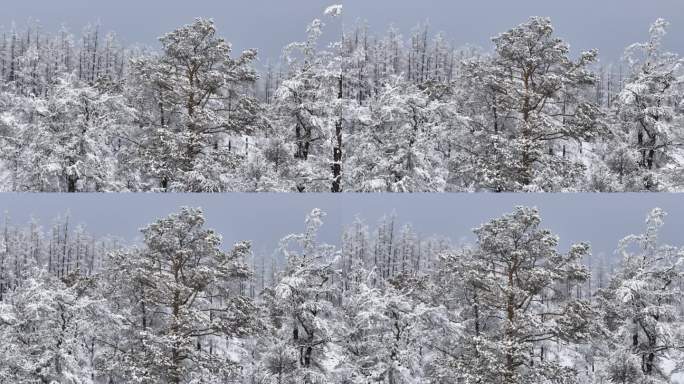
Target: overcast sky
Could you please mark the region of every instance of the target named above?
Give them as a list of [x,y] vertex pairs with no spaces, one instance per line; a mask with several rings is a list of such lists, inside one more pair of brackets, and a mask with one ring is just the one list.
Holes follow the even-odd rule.
[[[141,0],[4,0],[0,15],[0,24],[8,26],[14,21],[21,25],[29,18],[37,19],[48,29],[53,30],[64,23],[74,31],[79,31],[86,23],[99,21],[105,29],[116,31],[125,41],[153,45],[156,37],[180,25],[190,23],[194,17],[211,17],[215,19],[222,35],[234,43],[236,49],[259,48],[262,53],[262,61],[279,56],[282,47],[289,42],[303,38],[306,25],[315,17],[319,17],[326,6],[336,3],[345,5],[344,24],[349,25],[360,19],[367,20],[374,31],[384,31],[392,22],[406,34],[419,22],[429,20],[433,30],[444,31],[449,39],[458,45],[470,43],[489,48],[489,38],[522,22],[532,15],[551,16],[558,33],[569,42],[575,51],[598,48],[605,60],[612,60],[620,57],[626,45],[646,39],[649,25],[658,17],[666,17],[672,24],[668,46],[678,52],[684,52],[684,0],[584,0],[562,1],[536,0],[485,0],[469,1],[447,0],[351,0],[342,1],[322,0]],[[340,33],[340,24],[332,24],[330,33]]]
[[473,239],[471,230],[490,219],[511,211],[517,205],[535,206],[540,209],[545,227],[560,235],[563,250],[574,242],[587,241],[592,245],[595,254],[612,254],[619,240],[628,234],[643,233],[646,214],[655,207],[663,208],[669,213],[663,233],[663,240],[673,245],[683,245],[684,211],[684,195],[676,194],[395,194],[231,194],[209,195],[139,194],[0,194],[0,212],[8,212],[14,223],[27,223],[32,215],[46,228],[56,216],[69,212],[73,222],[85,224],[91,233],[98,235],[110,234],[132,241],[139,237],[138,229],[158,218],[178,210],[181,206],[200,207],[204,209],[208,226],[223,235],[226,246],[240,240],[253,240],[256,251],[267,254],[273,251],[283,236],[302,231],[305,216],[314,208],[321,208],[328,213],[322,232],[322,241],[337,244],[342,228],[352,222],[357,215],[373,226],[382,215],[395,212],[401,222],[410,222],[421,235],[435,234],[449,237],[456,241]]

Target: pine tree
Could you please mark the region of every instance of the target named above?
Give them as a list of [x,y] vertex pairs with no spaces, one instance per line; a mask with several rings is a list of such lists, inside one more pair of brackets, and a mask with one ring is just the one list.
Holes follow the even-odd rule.
[[[483,144],[488,145],[495,157],[480,166],[497,167],[506,166],[512,168],[508,176],[512,179],[493,184],[498,189],[512,190],[531,189],[546,189],[550,177],[560,177],[562,182],[567,182],[577,177],[578,165],[554,154],[554,143],[563,140],[589,141],[605,132],[598,106],[582,98],[582,91],[595,83],[595,76],[587,67],[596,60],[597,51],[584,52],[576,62],[569,59],[569,45],[553,35],[553,26],[548,18],[533,17],[529,21],[493,38],[496,54],[487,62],[475,62],[467,67],[465,76],[478,78],[474,84],[487,88],[479,93],[492,99],[481,101],[491,106],[490,124],[474,127],[475,133],[484,129],[492,136],[490,142],[485,135]],[[501,170],[494,170],[495,177],[501,177]],[[486,186],[490,181],[485,179]]]
[[219,192],[226,189],[226,175],[234,169],[238,160],[226,145],[226,135],[249,132],[257,126],[260,107],[255,99],[245,93],[245,87],[256,80],[256,74],[250,65],[257,55],[255,50],[244,51],[237,59],[230,58],[231,44],[217,36],[213,20],[198,19],[192,24],[184,26],[159,38],[164,52],[158,57],[143,57],[132,62],[132,69],[141,86],[150,87],[153,91],[145,95],[158,110],[156,118],[141,122],[144,129],[140,144],[141,167],[145,166],[145,172],[157,179],[162,190],[207,191]]
[[233,336],[243,336],[252,332],[254,309],[252,302],[236,291],[236,284],[251,274],[245,260],[250,251],[250,243],[239,243],[228,253],[219,250],[221,239],[215,232],[204,228],[205,219],[201,210],[184,208],[180,212],[159,220],[143,229],[145,248],[112,253],[107,274],[116,299],[113,304],[119,309],[120,319],[113,324],[119,331],[113,337],[126,336],[121,341],[114,340],[109,344],[117,346],[111,353],[106,371],[123,381],[186,383],[198,380],[225,380],[236,375],[240,363],[232,360],[228,349],[216,347]]
[[469,252],[445,254],[442,259],[442,273],[452,281],[458,281],[456,294],[468,304],[463,320],[467,332],[460,342],[460,348],[447,360],[453,368],[452,374],[466,381],[479,380],[496,383],[571,382],[576,373],[551,358],[542,344],[547,341],[581,342],[590,336],[592,313],[588,302],[563,297],[558,286],[580,284],[590,276],[580,261],[589,251],[588,244],[575,244],[566,255],[558,252],[558,238],[547,230],[540,228],[541,220],[536,209],[518,207],[514,212],[493,220],[474,230],[478,240],[476,248]]

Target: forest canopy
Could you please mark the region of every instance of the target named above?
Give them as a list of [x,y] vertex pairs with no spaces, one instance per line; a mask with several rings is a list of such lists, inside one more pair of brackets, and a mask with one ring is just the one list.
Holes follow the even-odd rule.
[[667,214],[656,208],[647,217],[643,234],[627,236],[617,244],[616,263],[605,257],[593,257],[588,243],[578,243],[561,250],[558,236],[545,228],[538,210],[518,206],[510,212],[474,228],[475,241],[469,245],[455,245],[446,239],[422,238],[408,225],[399,228],[395,216],[384,217],[372,231],[360,218],[341,232],[339,245],[324,244],[317,238],[326,213],[316,208],[306,217],[301,230],[282,238],[274,259],[256,258],[249,240],[223,245],[220,234],[206,227],[203,210],[185,207],[142,228],[140,245],[95,238],[82,227],[72,228],[63,218],[46,233],[35,222],[23,228],[5,223],[0,254],[0,383],[150,383],[385,383],[390,384],[445,383],[588,383],[661,384],[682,382],[684,370],[684,249],[660,243],[659,234]]
[[663,47],[668,23],[660,18],[645,32],[643,40],[626,48],[623,60],[614,64],[599,63],[597,50],[571,54],[568,43],[556,34],[550,19],[536,16],[492,38],[492,50],[452,46],[442,34],[431,34],[427,24],[420,25],[405,37],[394,27],[376,37],[362,24],[346,28],[330,45],[320,41],[327,22],[344,12],[341,6],[333,6],[302,30],[302,39],[286,46],[279,61],[257,71],[257,49],[236,53],[209,19],[198,19],[159,38],[159,50],[123,46],[113,33],[103,34],[98,26],[87,27],[78,38],[65,29],[49,35],[36,26],[6,31],[0,38],[0,166],[4,191],[76,192],[129,191],[187,192],[270,191],[289,192],[435,192],[682,191],[683,59]]

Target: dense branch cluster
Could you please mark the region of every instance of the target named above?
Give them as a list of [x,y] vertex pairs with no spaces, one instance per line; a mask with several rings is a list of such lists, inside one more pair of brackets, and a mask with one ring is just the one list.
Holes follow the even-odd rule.
[[233,55],[230,44],[218,35],[212,20],[199,19],[161,37],[159,51],[122,47],[112,34],[102,37],[97,26],[86,28],[78,40],[64,29],[52,37],[36,27],[5,32],[0,39],[0,125],[3,189],[11,191],[178,191],[201,192],[250,191],[348,192],[483,191],[650,191],[682,189],[683,68],[681,58],[662,47],[668,23],[660,19],[652,25],[648,41],[629,46],[620,65],[599,65],[596,50],[571,55],[568,44],[556,36],[548,18],[535,17],[493,38],[492,52],[452,47],[440,33],[431,37],[425,24],[416,28],[406,40],[395,28],[380,36],[372,36],[364,25],[346,29],[328,45],[322,44],[327,20],[341,17],[342,7],[332,7],[307,27],[305,40],[288,44],[278,65],[269,65],[260,74],[255,70],[256,50]]
[[659,243],[658,235],[666,214],[657,208],[647,217],[645,234],[628,236],[618,244],[619,262],[604,265],[592,258],[588,244],[578,243],[561,252],[558,237],[543,227],[537,210],[521,206],[474,229],[476,242],[469,246],[455,246],[446,241],[423,241],[408,225],[397,231],[394,218],[384,218],[373,232],[359,219],[344,231],[339,247],[322,243],[316,238],[326,213],[316,209],[307,216],[303,232],[283,237],[278,248],[279,264],[267,274],[252,255],[250,242],[240,242],[224,251],[219,234],[205,228],[202,210],[185,208],[142,229],[143,243],[135,247],[95,239],[82,229],[70,230],[67,221],[59,221],[47,237],[35,223],[25,229],[5,224],[0,271],[0,383],[371,383],[403,384],[426,383],[613,383],[648,384],[677,382],[684,372],[684,250]]

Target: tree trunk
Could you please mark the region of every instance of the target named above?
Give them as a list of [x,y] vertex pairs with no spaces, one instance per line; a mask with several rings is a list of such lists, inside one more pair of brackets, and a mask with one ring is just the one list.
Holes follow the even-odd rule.
[[522,158],[522,166],[523,168],[520,180],[522,185],[526,186],[531,184],[532,180],[532,156],[531,152],[532,150],[530,141],[532,136],[529,125],[530,115],[530,101],[528,93],[529,93],[529,75],[525,72],[523,75],[525,94],[523,101],[523,122],[524,126],[522,130],[522,139],[524,140]]
[[73,193],[77,192],[77,188],[76,187],[78,178],[70,176],[67,179],[67,189],[68,193]]
[[[516,308],[515,298],[512,293],[507,296],[506,315],[507,322],[506,327],[505,336],[508,342],[508,348],[512,348],[514,336],[513,326],[513,322],[515,318],[515,306]],[[515,383],[515,360],[512,350],[508,349],[505,353],[506,365],[504,374],[506,383],[513,384]],[[508,280],[509,288],[513,288],[514,284],[515,274],[512,268],[508,270]]]
[[[341,183],[342,163],[342,121],[340,117],[335,126],[335,140],[333,150],[333,163],[332,167],[333,177],[331,192],[336,193],[342,192]],[[339,80],[338,99],[341,100],[343,96],[343,80],[341,76]]]
[[644,147],[644,134],[642,130],[641,129],[638,133],[637,138],[637,143],[641,156],[640,166],[642,167],[646,167],[646,150]]

